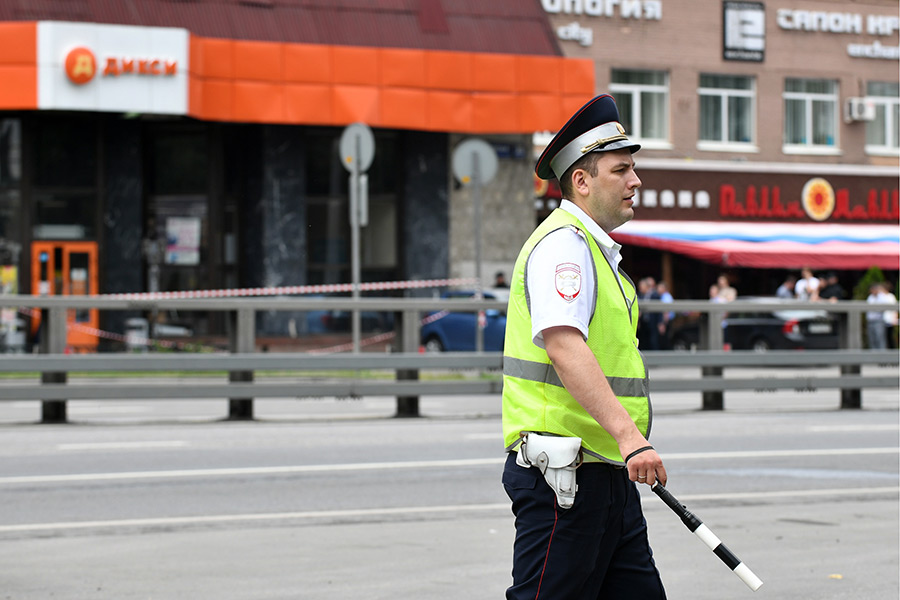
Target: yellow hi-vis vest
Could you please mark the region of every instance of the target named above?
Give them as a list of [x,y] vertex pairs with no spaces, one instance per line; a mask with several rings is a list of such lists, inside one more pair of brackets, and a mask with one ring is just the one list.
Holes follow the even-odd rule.
[[597,359],[614,393],[643,435],[649,438],[652,416],[646,367],[637,346],[638,309],[634,284],[620,269],[621,283],[595,240],[575,216],[557,208],[534,232],[522,248],[513,270],[504,346],[502,412],[504,441],[507,449],[515,448],[522,432],[543,432],[563,436],[581,438],[586,460],[600,460],[619,465],[624,465],[617,443],[564,387],[546,352],[532,342],[530,309],[525,278],[528,258],[537,244],[550,233],[564,227],[574,228],[588,244],[593,260],[596,290],[581,290],[595,295],[595,307],[589,325],[586,343]]

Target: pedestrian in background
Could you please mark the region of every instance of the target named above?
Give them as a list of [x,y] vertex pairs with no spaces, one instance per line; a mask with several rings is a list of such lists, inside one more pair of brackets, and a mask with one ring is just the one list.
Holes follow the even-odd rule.
[[814,276],[810,268],[804,267],[801,271],[801,277],[797,282],[795,286],[795,296],[798,300],[805,301],[814,301],[818,299],[820,280]]
[[717,294],[721,302],[730,302],[736,300],[738,294],[736,289],[731,284],[729,278],[723,274],[718,277],[716,285],[718,289]]
[[[661,312],[662,318],[660,325],[660,349],[668,349],[669,346],[667,333],[669,325],[675,317],[674,311]],[[657,285],[657,292],[661,301],[665,303],[672,303],[674,300],[673,296],[669,291],[665,281],[660,281]]]
[[[866,313],[866,317],[868,341],[868,345],[870,349],[886,349],[886,333],[884,315],[885,310],[874,307]],[[870,304],[880,304],[886,301],[884,294],[884,286],[880,283],[873,283],[870,287],[870,292],[867,301]]]
[[[885,343],[887,348],[893,349],[897,347],[895,341],[895,330],[898,324],[898,313],[896,309],[892,308],[883,312],[883,318],[885,329]],[[882,291],[880,297],[883,302],[887,304],[892,304],[896,307],[897,299],[891,290],[891,284],[886,281],[882,283]]]
[[776,290],[775,296],[780,299],[795,299],[795,288],[797,280],[797,277],[793,275],[787,275],[783,282]]
[[818,294],[820,299],[835,302],[846,298],[846,292],[840,284],[837,275],[834,271],[829,271],[824,277],[824,284]]
[[647,372],[637,345],[638,304],[636,287],[620,267],[620,247],[608,233],[634,217],[634,196],[641,183],[635,172],[632,153],[641,147],[627,138],[612,96],[601,95],[588,102],[558,132],[537,161],[536,172],[541,179],[558,178],[564,200],[534,231],[521,250],[512,274],[505,344],[502,403],[504,440],[509,453],[503,475],[503,485],[512,502],[516,530],[511,587],[506,591],[507,600],[629,598],[664,600],[665,592],[652,556],[636,483],[666,483],[666,472],[660,457],[648,442],[651,415]]
[[[663,317],[660,312],[652,311],[641,311],[638,335],[641,350],[659,350],[661,347],[660,341],[661,327]],[[652,277],[645,277],[639,281],[639,298],[642,300],[660,300],[660,295],[657,290],[656,280]]]

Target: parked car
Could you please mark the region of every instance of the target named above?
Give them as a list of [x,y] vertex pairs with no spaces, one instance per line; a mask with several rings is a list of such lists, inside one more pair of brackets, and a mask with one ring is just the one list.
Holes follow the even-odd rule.
[[[454,351],[476,351],[476,325],[478,317],[477,312],[436,311],[427,315],[421,329],[421,343],[427,352]],[[491,309],[485,311],[484,344],[484,351],[502,351],[504,341],[506,322],[505,311]],[[485,290],[482,295],[487,299],[507,300],[509,294],[502,290]],[[472,298],[475,292],[464,290],[460,291],[449,291],[442,294],[442,298]]]
[[[305,312],[305,334],[349,333],[352,328],[352,312],[344,310],[316,310]],[[362,311],[360,315],[360,329],[362,333],[379,333],[394,330],[394,313],[385,311]],[[327,298],[327,295],[312,295],[308,298]]]
[[[751,311],[729,312],[723,323],[723,336],[724,344],[734,350],[752,350],[760,352],[789,349],[839,349],[840,339],[837,319],[826,310],[798,310],[787,308],[771,312],[757,312]],[[667,333],[670,348],[674,350],[691,350],[699,347],[699,316],[691,317],[680,316],[672,322]],[[775,301],[771,298],[743,298],[740,300]]]

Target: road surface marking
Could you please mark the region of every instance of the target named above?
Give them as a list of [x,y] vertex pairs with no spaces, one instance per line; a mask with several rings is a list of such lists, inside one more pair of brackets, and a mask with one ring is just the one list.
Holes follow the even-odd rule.
[[[16,476],[0,477],[0,485],[124,480],[129,479],[149,479],[270,475],[348,471],[387,470],[430,468],[476,467],[501,465],[506,461],[505,457],[446,460],[299,465],[259,467],[152,471]],[[693,453],[664,453],[664,459],[671,460],[754,458],[814,456],[900,454],[900,448],[895,447],[879,448],[811,449]]]
[[140,442],[104,442],[82,443],[64,443],[56,445],[58,450],[67,451],[96,450],[144,449],[182,448],[190,445],[185,441],[144,441]]
[[900,430],[900,423],[887,423],[885,424],[870,424],[848,425],[831,425],[813,426],[807,427],[807,431],[818,432],[846,432],[869,431],[891,431]]
[[[491,503],[487,504],[372,508],[313,511],[190,516],[94,521],[79,521],[6,525],[0,526],[0,533],[21,533],[99,528],[157,527],[189,526],[206,524],[248,522],[385,517],[430,514],[489,512],[510,510],[510,503]],[[745,500],[796,497],[851,496],[881,494],[895,494],[900,492],[900,486],[889,487],[809,490],[809,489],[766,492],[749,492],[685,495],[678,497],[682,501],[721,500]]]

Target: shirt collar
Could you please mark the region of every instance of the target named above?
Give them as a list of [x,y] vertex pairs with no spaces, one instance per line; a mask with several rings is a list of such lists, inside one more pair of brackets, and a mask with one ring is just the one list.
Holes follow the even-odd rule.
[[611,249],[617,251],[621,250],[621,245],[612,240],[612,238],[584,211],[574,203],[563,198],[559,207],[579,219],[585,226],[589,233],[593,236],[597,243],[607,249]]

